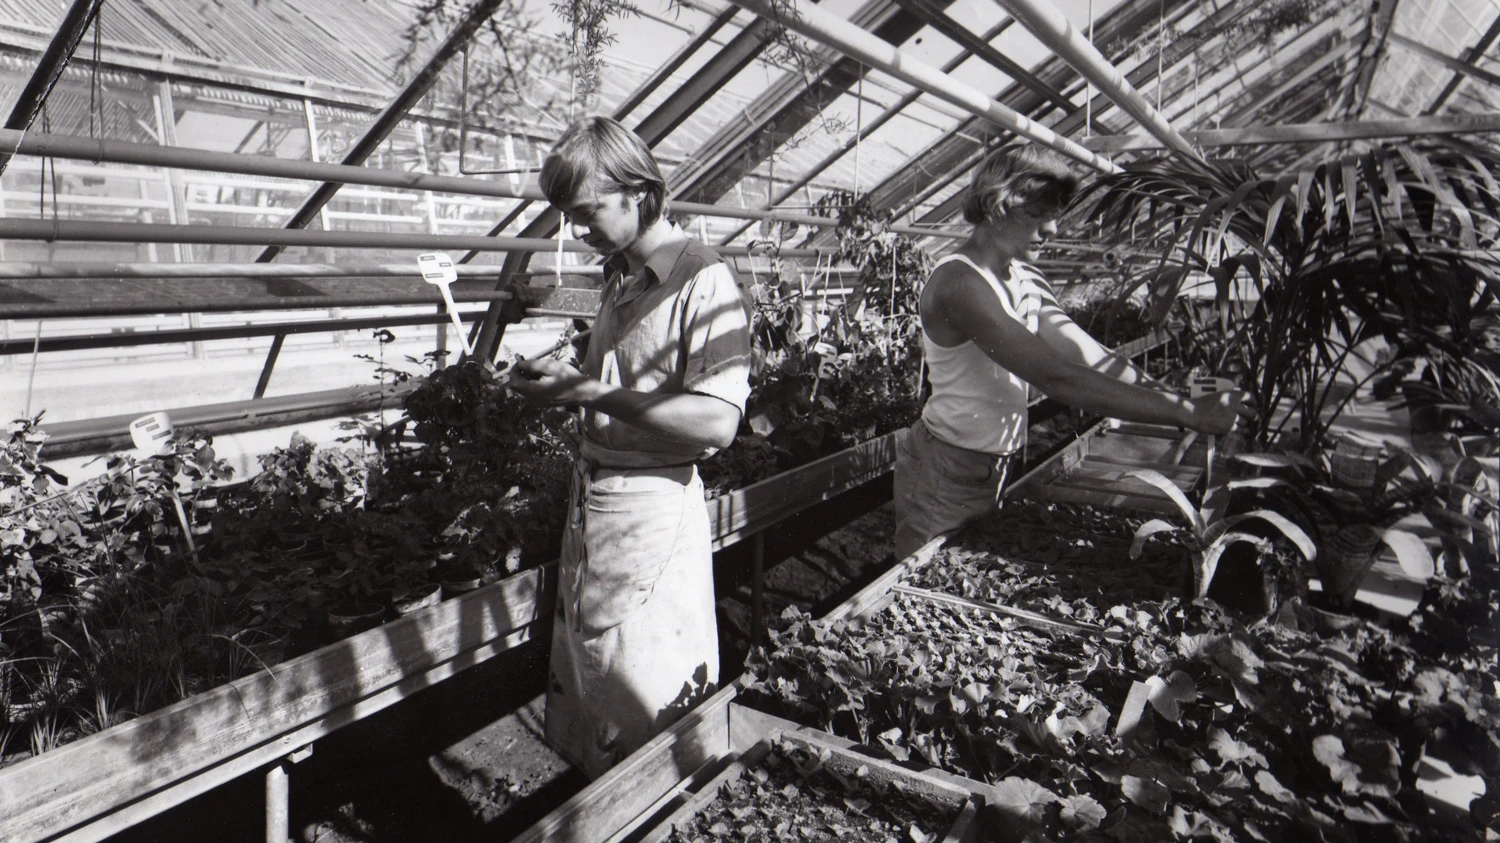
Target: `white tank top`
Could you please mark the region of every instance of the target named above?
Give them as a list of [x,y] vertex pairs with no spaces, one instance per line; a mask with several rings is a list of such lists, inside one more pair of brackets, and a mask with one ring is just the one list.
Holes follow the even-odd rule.
[[[971,340],[950,348],[934,344],[924,329],[923,344],[931,392],[921,417],[933,435],[942,441],[966,449],[993,454],[1008,454],[1020,449],[1026,441],[1028,383],[996,363]],[[963,262],[981,276],[990,286],[1005,312],[1025,325],[1028,331],[1037,334],[1041,305],[1053,297],[1041,276],[1028,266],[1013,260],[1009,280],[1003,284],[992,272],[963,255],[955,254],[942,258],[933,269],[951,261]]]

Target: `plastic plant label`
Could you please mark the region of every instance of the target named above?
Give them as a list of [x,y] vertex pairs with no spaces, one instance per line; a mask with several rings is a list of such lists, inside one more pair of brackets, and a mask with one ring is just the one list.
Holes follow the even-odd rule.
[[444,300],[446,310],[467,356],[473,357],[473,350],[456,308],[450,285],[458,279],[456,267],[449,254],[443,253],[426,253],[418,256],[417,260],[419,269],[425,282],[438,287]]
[[158,412],[133,420],[128,427],[134,446],[144,452],[155,454],[163,451],[168,440],[173,436],[174,430],[169,416],[164,412]]
[[1231,379],[1207,376],[1201,376],[1191,379],[1189,386],[1191,398],[1196,398],[1211,394],[1235,390],[1239,387]]

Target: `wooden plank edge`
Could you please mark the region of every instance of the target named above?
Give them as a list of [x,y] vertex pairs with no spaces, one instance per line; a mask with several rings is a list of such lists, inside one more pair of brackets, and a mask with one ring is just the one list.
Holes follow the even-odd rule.
[[1103,507],[1172,514],[1181,512],[1174,503],[1165,498],[1142,498],[1129,495],[1109,493],[1057,485],[1059,486],[1040,486],[1032,490],[1025,497],[1036,500],[1046,500],[1069,503],[1080,503]]
[[[873,755],[871,748],[822,730],[805,726],[735,701],[730,708],[731,741],[732,745],[748,747],[772,732],[780,732],[783,738],[799,738],[806,743],[814,743],[858,757],[860,764],[876,764],[899,769],[904,774],[916,776],[933,787],[947,789],[968,798],[977,810],[993,799],[993,788],[988,784],[937,768],[920,765],[915,762],[899,762]],[[750,682],[748,675],[741,678],[740,683]]]
[[1019,622],[1067,633],[1101,637],[1121,644],[1128,639],[1124,634],[1098,625],[1054,617],[1038,612],[902,584],[892,585],[892,591],[932,602],[939,602],[1013,619]]
[[[224,761],[351,707],[357,702],[498,641],[552,614],[545,598],[555,577],[555,563],[550,563],[263,670],[0,770],[0,840],[17,841],[45,840],[89,822],[93,818],[194,777]],[[306,701],[307,693],[281,700],[276,696],[283,686],[293,689],[318,688],[327,695],[326,704],[298,712],[294,703]],[[498,621],[487,609],[494,600],[511,610],[504,622],[476,641],[462,640],[475,632],[471,618],[479,616],[481,626]],[[396,643],[409,636],[416,642],[418,659],[410,665],[400,663],[413,654],[395,652]],[[245,700],[266,701],[270,710],[248,720]],[[446,641],[423,640],[423,630],[446,625]],[[143,766],[138,755],[149,747],[154,763]],[[178,758],[178,763],[166,763],[159,742]],[[329,684],[329,675],[348,674],[343,685]],[[123,782],[115,765],[134,776],[135,782]],[[355,659],[353,654],[370,649],[371,658]],[[193,712],[209,712],[203,723]]]
[[947,833],[939,843],[979,843],[982,831],[979,821],[980,810],[983,803],[976,797],[966,802],[959,816],[950,827]]
[[[714,695],[512,840],[511,843],[542,843],[556,840],[605,839],[655,805],[687,776],[679,774],[681,767],[688,766],[687,774],[729,751],[729,707],[739,691],[739,683],[731,683]],[[708,757],[684,765],[678,755],[679,746],[687,746],[694,738],[707,738]],[[623,792],[632,797],[632,801],[624,803],[626,816],[590,817],[610,808],[620,814],[619,804],[607,798],[612,792]],[[663,775],[669,765],[672,769],[671,782],[664,782]],[[599,828],[612,822],[616,828]]]
[[927,563],[955,532],[939,534],[910,555],[893,566],[846,601],[833,609],[822,620],[829,622],[844,620],[869,612],[884,600],[888,602],[891,587],[918,566]]
[[639,843],[663,843],[672,832],[677,824],[688,820],[716,798],[720,790],[726,785],[738,779],[770,753],[772,741],[780,734],[773,732],[737,756],[720,772],[663,820],[655,824],[645,836],[639,839]]
[[[763,529],[841,493],[882,476],[894,467],[897,442],[905,431],[894,431],[781,473],[741,489],[730,491],[708,500],[716,551],[746,535]],[[818,490],[818,496],[788,495],[788,486],[794,489],[808,483]]]
[[534,638],[533,629],[528,627],[475,650],[467,651],[421,675],[409,677],[398,685],[377,693],[341,710],[331,712],[313,724],[225,760],[213,767],[108,813],[94,817],[82,825],[56,836],[45,838],[48,843],[96,843],[131,828],[189,800],[212,790],[226,782],[252,773],[356,721],[372,715],[464,670],[485,662]]

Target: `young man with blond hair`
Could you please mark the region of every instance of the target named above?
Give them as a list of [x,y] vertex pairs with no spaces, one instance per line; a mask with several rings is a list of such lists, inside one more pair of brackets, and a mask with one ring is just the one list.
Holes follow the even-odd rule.
[[513,388],[537,404],[577,406],[582,410],[582,438],[560,563],[546,718],[547,739],[590,777],[596,777],[665,728],[716,688],[719,664],[708,515],[696,462],[733,443],[749,392],[750,346],[748,298],[732,271],[710,247],[691,239],[666,218],[666,186],[655,160],[642,140],[612,119],[592,116],[573,124],[551,149],[540,175],[541,188],[572,233],[606,258],[600,308],[579,368],[548,359],[519,362]]

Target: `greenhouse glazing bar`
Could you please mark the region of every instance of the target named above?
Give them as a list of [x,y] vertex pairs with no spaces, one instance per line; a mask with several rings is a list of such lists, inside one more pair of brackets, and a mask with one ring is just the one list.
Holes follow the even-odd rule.
[[[852,136],[780,191],[769,205],[773,207],[786,201],[854,149],[863,141],[917,100],[922,92],[918,90],[913,90],[856,131]],[[1014,23],[1013,19],[1006,18],[981,36],[986,43],[994,40]],[[942,65],[941,71],[946,74],[955,70],[967,60],[968,55],[961,53]],[[738,227],[720,240],[720,244],[727,244],[749,228],[749,222]]]
[[[1490,132],[1500,131],[1500,112],[1483,114],[1447,115],[1436,117],[1420,117],[1397,120],[1291,124],[1189,132],[1187,137],[1202,147],[1299,143],[1318,143],[1347,140]],[[1098,136],[1084,141],[1088,146],[1098,151],[1122,152],[1161,148],[1161,141],[1142,135]]]
[[[474,34],[503,4],[504,0],[481,0],[468,10],[441,45],[394,99],[386,107],[344,157],[341,163],[347,166],[361,166],[438,81],[442,70],[468,43]],[[285,228],[303,228],[327,205],[344,183],[329,179],[318,187],[285,224]],[[269,262],[279,254],[283,247],[272,245],[257,258],[257,262]]]
[[[32,263],[9,262],[0,264],[0,279],[84,279],[139,278],[208,279],[232,277],[274,278],[419,277],[421,273],[413,266],[398,264],[343,262],[335,264],[192,263],[132,263],[76,262]],[[455,266],[459,277],[494,277],[498,271],[498,266],[472,265]],[[600,268],[592,265],[561,268],[561,274],[578,275],[599,274]],[[534,275],[553,275],[558,269],[533,270]]]
[[[102,0],[74,0],[63,19],[6,121],[4,128],[22,133],[29,129],[73,55],[89,25],[96,20]],[[0,174],[4,171],[16,153],[15,145],[4,143],[0,147],[0,163]]]
[[[446,324],[450,318],[446,312],[409,315],[310,321],[121,333],[112,333],[32,339],[0,340],[0,356],[23,354],[168,344],[249,338],[300,333],[313,333]],[[482,317],[484,311],[460,311],[458,316],[466,322]]]
[[1043,0],[995,0],[1043,43],[1087,79],[1151,134],[1177,153],[1195,162],[1204,163],[1202,156],[1129,82],[1122,72],[1106,59],[1085,36],[1074,28],[1063,13]]
[[776,6],[767,0],[732,0],[735,4],[819,42],[832,47],[964,109],[978,117],[1036,141],[1095,169],[1108,173],[1118,172],[1119,168],[1111,162],[997,101],[975,88],[952,78],[937,69],[915,59],[868,32],[816,6],[794,0],[785,7]]

